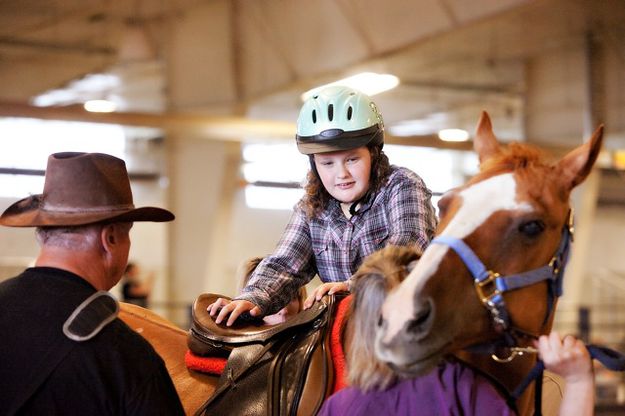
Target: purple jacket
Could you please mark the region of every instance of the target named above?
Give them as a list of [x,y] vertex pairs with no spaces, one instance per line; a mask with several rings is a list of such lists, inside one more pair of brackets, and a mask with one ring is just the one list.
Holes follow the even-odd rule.
[[503,416],[515,414],[488,379],[467,366],[457,362],[445,362],[425,376],[403,380],[386,390],[364,393],[356,387],[347,387],[328,398],[318,415],[349,416],[368,415],[378,416],[393,415],[434,415],[438,416],[449,415],[492,415]]

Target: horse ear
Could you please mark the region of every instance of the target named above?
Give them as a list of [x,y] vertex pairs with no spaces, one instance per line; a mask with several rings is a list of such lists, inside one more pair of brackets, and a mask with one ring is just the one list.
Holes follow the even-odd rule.
[[571,151],[557,163],[557,169],[561,172],[560,177],[564,187],[569,190],[571,190],[585,180],[591,171],[594,164],[599,154],[601,148],[603,136],[603,124],[596,129],[589,141]]
[[492,126],[490,118],[486,111],[483,110],[476,130],[476,135],[474,141],[474,149],[478,155],[480,163],[482,163],[496,154],[500,152],[500,146],[492,130]]

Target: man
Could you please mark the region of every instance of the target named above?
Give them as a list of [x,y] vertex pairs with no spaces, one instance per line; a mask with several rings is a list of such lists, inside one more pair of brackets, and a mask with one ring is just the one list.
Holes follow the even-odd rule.
[[21,275],[0,283],[0,414],[127,415],[172,415],[183,414],[182,406],[163,362],[148,342],[115,317],[119,306],[107,291],[119,281],[126,267],[130,245],[129,233],[134,221],[172,221],[175,215],[166,210],[153,207],[135,208],[124,161],[109,155],[94,153],[58,153],[49,156],[43,193],[20,200],[9,207],[0,218],[0,224],[15,227],[35,227],[40,250],[34,267],[26,269]]

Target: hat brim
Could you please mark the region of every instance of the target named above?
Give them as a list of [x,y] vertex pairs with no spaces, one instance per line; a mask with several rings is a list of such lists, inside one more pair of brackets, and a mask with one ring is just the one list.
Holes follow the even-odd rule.
[[79,212],[48,211],[40,208],[41,195],[34,195],[16,202],[7,208],[0,218],[0,225],[15,227],[75,226],[104,222],[140,222],[144,221],[157,222],[167,222],[175,219],[174,214],[167,210],[155,207],[144,207],[122,210],[110,210]]
[[383,144],[384,140],[383,130],[375,126],[366,130],[368,134],[360,135],[350,135],[354,132],[349,132],[336,137],[328,138],[320,135],[307,137],[296,136],[297,145],[299,152],[306,155],[333,152],[353,149],[373,144],[371,145]]

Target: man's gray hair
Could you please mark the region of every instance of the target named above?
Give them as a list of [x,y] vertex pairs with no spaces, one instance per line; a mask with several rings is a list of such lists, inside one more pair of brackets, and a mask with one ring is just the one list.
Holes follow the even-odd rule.
[[35,232],[38,243],[42,246],[53,246],[80,251],[84,251],[94,246],[95,243],[99,237],[99,234],[102,229],[102,224],[89,224],[91,225],[55,227],[37,227]]

